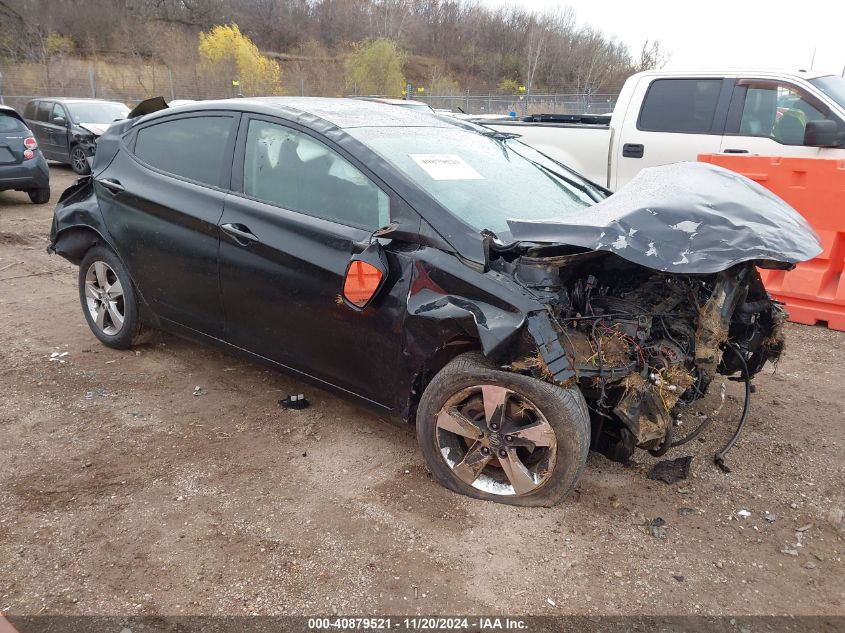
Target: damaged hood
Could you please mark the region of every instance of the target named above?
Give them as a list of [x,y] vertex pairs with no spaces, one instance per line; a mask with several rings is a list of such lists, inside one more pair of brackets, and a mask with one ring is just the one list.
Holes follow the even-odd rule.
[[77,124],[84,129],[90,132],[96,136],[102,135],[105,131],[111,124],[83,123]]
[[579,215],[539,221],[507,220],[515,240],[572,245],[592,250],[612,252],[627,260],[652,269],[674,273],[712,273],[724,270],[740,262],[758,260],[763,267],[779,267],[790,266],[817,256],[822,250],[818,237],[806,220],[789,205],[760,185],[741,175],[720,167],[704,163],[686,162],[644,169],[619,191]]

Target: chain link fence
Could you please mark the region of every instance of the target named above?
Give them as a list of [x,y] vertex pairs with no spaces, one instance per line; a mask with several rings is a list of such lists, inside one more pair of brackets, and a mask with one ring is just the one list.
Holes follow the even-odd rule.
[[177,99],[211,99],[237,96],[240,88],[219,77],[207,76],[197,68],[188,65],[172,68],[163,66],[138,63],[117,64],[66,59],[48,64],[31,63],[8,65],[0,64],[0,102],[21,111],[28,100],[38,97],[58,97],[99,98],[124,102],[130,107],[151,96],[162,96],[169,101]]
[[[235,84],[231,79],[209,71],[200,65],[188,63],[173,67],[147,63],[143,60],[124,60],[119,63],[103,61],[64,58],[46,63],[0,64],[0,102],[22,111],[27,101],[39,97],[92,97],[120,101],[131,107],[146,98],[161,95],[167,100],[198,100],[234,97],[240,94],[266,94],[260,87]],[[412,90],[412,97],[427,103],[436,109],[477,114],[519,115],[545,113],[578,114],[602,114],[612,112],[618,93],[586,93],[562,87],[554,90],[533,91],[520,94],[504,94],[495,90],[468,90],[451,94],[429,94]],[[284,67],[282,93],[289,95],[316,96],[341,96],[345,95],[342,64],[300,62]]]

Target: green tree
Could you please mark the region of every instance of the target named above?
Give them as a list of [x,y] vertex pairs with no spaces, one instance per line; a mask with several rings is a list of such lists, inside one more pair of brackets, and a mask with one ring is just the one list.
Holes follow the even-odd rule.
[[356,50],[346,59],[345,66],[347,87],[361,94],[393,96],[400,96],[405,86],[403,67],[406,55],[393,40],[381,38],[361,42],[356,46]]
[[75,47],[74,41],[70,38],[57,33],[51,32],[46,38],[44,42],[44,50],[47,57],[65,56],[73,52]]
[[229,25],[216,25],[208,32],[200,32],[199,37],[199,53],[204,61],[227,75],[226,80],[239,80],[240,84],[237,92],[253,96],[264,94],[281,94],[281,70],[277,62],[261,54],[253,42],[241,32],[236,24]]
[[441,95],[456,95],[461,93],[460,85],[452,75],[436,75],[429,81],[429,88],[430,94],[434,96]]
[[519,90],[520,84],[516,81],[512,79],[508,78],[503,78],[497,86],[497,92],[504,94],[516,94]]

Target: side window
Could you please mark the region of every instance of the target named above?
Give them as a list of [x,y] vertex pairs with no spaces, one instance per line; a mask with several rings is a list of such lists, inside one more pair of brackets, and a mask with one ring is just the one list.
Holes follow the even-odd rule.
[[52,102],[39,102],[38,105],[37,116],[37,120],[41,122],[48,122],[50,113],[52,109]]
[[644,100],[637,127],[642,131],[695,133],[706,133],[711,131],[722,84],[722,79],[662,79],[652,82]]
[[213,186],[219,186],[221,173],[232,122],[232,118],[228,116],[198,116],[171,120],[145,127],[139,130],[135,144],[134,154],[142,161],[162,171]]
[[[743,82],[735,88],[731,110],[741,108],[737,129],[735,123],[732,133],[744,136],[765,137],[786,145],[803,145],[806,125],[808,121],[831,119],[829,110],[822,104],[793,86],[771,82]],[[732,120],[736,121],[735,115]]]
[[53,107],[52,112],[50,119],[52,121],[57,117],[63,117],[67,121],[67,115],[64,108],[61,104],[56,103]]
[[24,118],[30,120],[34,120],[36,116],[37,103],[35,101],[31,101],[27,103],[24,112]]
[[244,170],[244,193],[249,196],[284,208],[347,224],[376,229],[389,224],[389,197],[357,169],[331,149],[307,135],[274,123],[252,120],[249,125],[246,143]]

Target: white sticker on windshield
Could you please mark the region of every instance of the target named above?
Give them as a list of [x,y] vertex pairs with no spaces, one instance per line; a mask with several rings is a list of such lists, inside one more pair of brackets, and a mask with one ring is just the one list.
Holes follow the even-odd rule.
[[413,160],[435,180],[472,180],[483,179],[483,176],[467,163],[460,156],[453,154],[409,154],[409,157]]

